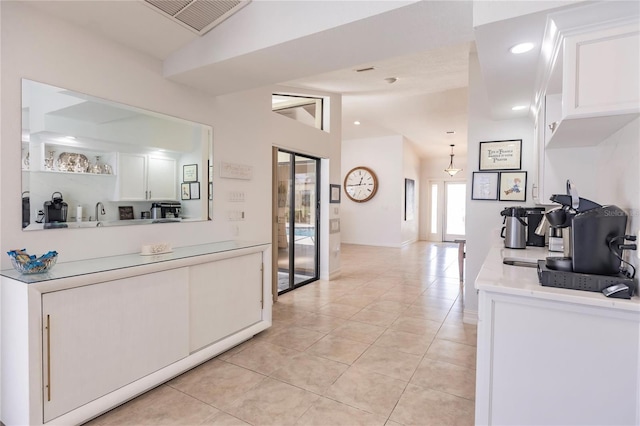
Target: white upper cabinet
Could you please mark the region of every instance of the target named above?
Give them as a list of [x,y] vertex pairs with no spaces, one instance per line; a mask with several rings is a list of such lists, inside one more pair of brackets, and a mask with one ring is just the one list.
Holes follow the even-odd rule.
[[175,159],[149,156],[141,154],[132,154],[118,153],[118,176],[114,200],[121,201],[177,200],[177,165]]
[[[551,118],[547,115],[545,122],[545,147],[550,148],[584,147],[596,145],[638,117],[640,112],[640,44],[638,16],[632,9],[619,8],[615,10],[618,15],[608,16],[615,12],[605,4],[595,4],[580,12],[562,12],[551,15],[547,25],[546,45],[553,45],[549,75],[543,79],[543,92],[547,97],[546,102],[549,109],[548,94],[559,94],[562,102],[558,105],[560,114]],[[554,86],[554,80],[562,81],[559,92]]]

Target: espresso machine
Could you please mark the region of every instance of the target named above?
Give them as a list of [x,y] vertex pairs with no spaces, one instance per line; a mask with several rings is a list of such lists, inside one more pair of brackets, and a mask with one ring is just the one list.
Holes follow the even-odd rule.
[[54,192],[52,195],[51,200],[44,203],[44,220],[45,224],[62,223],[67,222],[67,215],[68,207],[67,203],[63,201],[63,195],[59,192]]
[[602,291],[611,286],[618,284],[627,285],[629,298],[636,289],[635,270],[631,274],[621,270],[624,250],[636,250],[636,244],[625,244],[625,240],[634,241],[636,236],[625,235],[628,216],[624,211],[615,205],[603,206],[590,200],[578,197],[575,189],[569,180],[567,184],[567,194],[556,194],[551,196],[550,200],[561,205],[560,207],[547,211],[545,217],[551,228],[562,229],[564,251],[562,256],[551,256],[538,262],[538,275],[542,285],[593,291]]

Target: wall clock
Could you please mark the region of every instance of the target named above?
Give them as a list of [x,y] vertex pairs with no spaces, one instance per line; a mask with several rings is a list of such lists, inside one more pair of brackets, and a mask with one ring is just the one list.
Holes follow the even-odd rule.
[[376,174],[369,168],[362,166],[358,166],[349,171],[345,176],[344,183],[345,192],[348,198],[356,202],[365,202],[371,199],[376,194],[378,187],[378,180]]

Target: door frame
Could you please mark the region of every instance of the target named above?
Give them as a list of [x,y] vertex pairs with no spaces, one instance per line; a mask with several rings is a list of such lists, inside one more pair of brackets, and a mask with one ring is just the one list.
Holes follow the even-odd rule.
[[[428,188],[427,207],[428,215],[426,223],[426,230],[425,234],[429,241],[440,242],[444,242],[445,230],[446,229],[444,225],[446,212],[445,205],[446,200],[445,189],[445,184],[449,182],[452,183],[468,183],[466,178],[462,178],[460,179],[428,179]],[[433,212],[431,207],[432,205],[433,194],[432,187],[433,184],[437,185],[438,190],[437,199],[437,211]],[[437,215],[437,229],[436,233],[431,233],[431,220],[434,214]],[[468,202],[466,195],[465,196],[465,203]]]
[[[278,153],[283,152],[293,155],[295,164],[295,156],[301,156],[316,161],[315,208],[315,258],[314,260],[315,276],[296,285],[288,290],[290,291],[314,281],[320,280],[320,231],[321,199],[321,171],[322,163],[321,159],[309,154],[296,152],[285,148],[274,146],[272,148],[272,258],[272,294],[274,303],[278,298],[278,207]],[[294,267],[295,251],[294,245],[291,245],[289,253],[289,265]],[[295,226],[290,226],[290,235],[295,231]],[[295,167],[293,167],[292,172],[295,176]],[[291,221],[295,217],[290,214]],[[293,179],[294,184],[295,186],[295,179]]]

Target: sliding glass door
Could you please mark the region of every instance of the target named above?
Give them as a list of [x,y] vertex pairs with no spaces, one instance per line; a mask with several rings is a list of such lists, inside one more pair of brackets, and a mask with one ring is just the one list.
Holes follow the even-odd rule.
[[318,187],[319,179],[319,159],[314,158],[278,149],[277,156],[277,238],[278,254],[277,260],[278,294],[285,292],[318,279],[319,261],[318,251],[319,195]]

